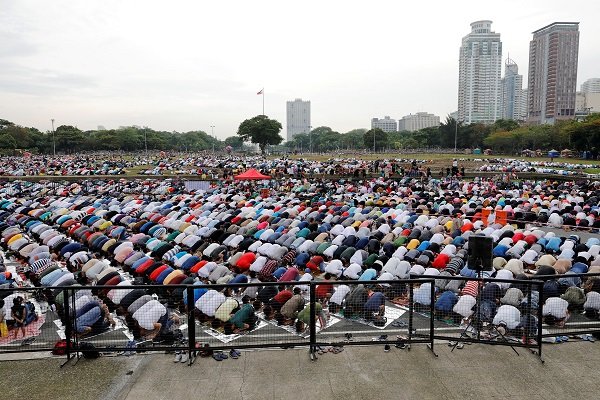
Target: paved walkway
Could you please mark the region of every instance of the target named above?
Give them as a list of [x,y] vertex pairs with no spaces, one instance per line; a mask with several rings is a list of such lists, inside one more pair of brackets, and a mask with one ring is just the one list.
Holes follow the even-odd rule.
[[248,351],[238,360],[227,359],[221,362],[200,358],[192,367],[172,363],[172,356],[159,354],[130,357],[102,357],[97,360],[83,360],[60,369],[61,358],[23,361],[8,361],[0,363],[0,375],[3,397],[11,399],[52,398],[85,400],[90,399],[144,400],[163,399],[304,399],[458,399],[482,397],[490,399],[596,399],[600,385],[597,378],[600,367],[600,344],[579,342],[545,346],[545,365],[523,348],[518,357],[508,347],[472,345],[450,353],[450,348],[442,343],[436,347],[440,357],[435,358],[424,345],[414,345],[411,351],[394,349],[384,354],[382,346],[348,347],[340,354],[324,354],[311,363],[305,349]]

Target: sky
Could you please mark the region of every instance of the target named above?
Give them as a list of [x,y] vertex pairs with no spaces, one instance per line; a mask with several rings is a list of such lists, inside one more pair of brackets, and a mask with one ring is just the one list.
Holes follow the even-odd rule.
[[180,131],[203,130],[222,139],[235,134],[241,121],[262,113],[262,96],[255,94],[264,87],[265,114],[281,122],[285,138],[286,101],[298,98],[311,101],[311,126],[328,126],[340,132],[369,127],[371,118],[388,115],[395,119],[424,110],[443,117],[457,109],[458,61],[461,38],[470,32],[470,22],[485,19],[493,20],[492,30],[501,34],[504,59],[510,53],[526,83],[529,43],[533,31],[556,21],[580,22],[578,86],[588,78],[600,77],[600,2],[594,0],[458,1],[436,0],[425,1],[283,0],[230,0],[224,1],[184,0],[0,0],[0,118],[50,131],[52,118],[56,125],[74,125],[84,130],[134,125],[147,126],[157,130]]

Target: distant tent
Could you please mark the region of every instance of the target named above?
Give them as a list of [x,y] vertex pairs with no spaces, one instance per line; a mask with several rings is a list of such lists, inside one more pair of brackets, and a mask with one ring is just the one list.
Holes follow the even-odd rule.
[[234,177],[235,180],[267,180],[271,179],[271,177],[263,174],[261,173],[255,169],[248,169],[247,171]]
[[560,157],[560,153],[556,150],[550,150],[548,153],[548,157],[553,158],[555,158]]
[[478,155],[482,154],[482,150],[479,148],[477,148],[473,150],[473,154]]

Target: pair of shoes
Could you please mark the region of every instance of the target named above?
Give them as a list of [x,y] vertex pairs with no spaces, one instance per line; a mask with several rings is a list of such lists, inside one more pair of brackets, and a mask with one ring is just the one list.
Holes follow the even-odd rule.
[[180,352],[176,352],[175,354],[174,363],[181,362],[182,357],[182,353]]
[[570,339],[569,338],[568,336],[557,336],[555,339],[555,343],[561,343],[566,342]]
[[387,340],[388,336],[389,335],[381,335],[378,337],[374,337],[373,336],[372,341],[383,341]]
[[408,345],[405,343],[396,343],[395,346],[396,348],[401,349],[406,349]]
[[225,359],[229,358],[227,355],[222,352],[218,351],[218,352],[213,353],[212,357],[217,361],[221,361]]
[[588,334],[583,334],[578,336],[580,339],[584,341],[595,342],[595,338],[592,335]]
[[389,344],[386,344],[384,347],[384,352],[389,352],[390,350],[391,349]]
[[231,357],[233,359],[237,359],[241,356],[241,352],[237,351],[239,350],[231,349],[229,353],[229,357]]
[[391,323],[391,326],[400,328],[407,327],[408,327],[408,325],[405,321],[399,320],[400,321],[395,321]]
[[181,353],[181,357],[180,361],[181,363],[185,363],[188,362],[189,358],[189,356],[187,352],[185,351]]

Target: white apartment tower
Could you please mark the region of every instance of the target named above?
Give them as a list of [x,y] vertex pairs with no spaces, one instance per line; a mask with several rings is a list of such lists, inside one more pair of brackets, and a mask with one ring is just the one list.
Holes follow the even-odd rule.
[[581,85],[581,92],[586,93],[600,93],[600,78],[591,78],[587,80]]
[[508,58],[505,63],[505,74],[501,81],[502,91],[502,99],[501,103],[502,107],[502,119],[510,119],[518,121],[523,121],[527,118],[526,102],[525,98],[526,98],[525,92],[522,88],[523,76],[518,73],[518,65],[512,60]]
[[431,127],[435,127],[440,125],[440,117],[429,113],[423,112],[417,112],[416,114],[412,114],[402,117],[398,122],[398,131],[417,131],[426,128]]
[[311,122],[310,101],[304,101],[301,99],[296,99],[293,101],[287,101],[287,139],[288,141],[292,140],[295,135],[303,133],[308,134],[311,128]]
[[398,125],[396,120],[395,119],[391,119],[390,116],[386,116],[382,119],[376,118],[372,118],[371,123],[371,129],[378,128],[384,131],[385,132],[396,132],[398,129]]
[[492,21],[486,20],[471,22],[471,32],[463,38],[460,50],[459,65],[458,121],[466,123],[492,123],[502,117],[501,104],[501,81],[502,45],[499,34],[491,31]]

